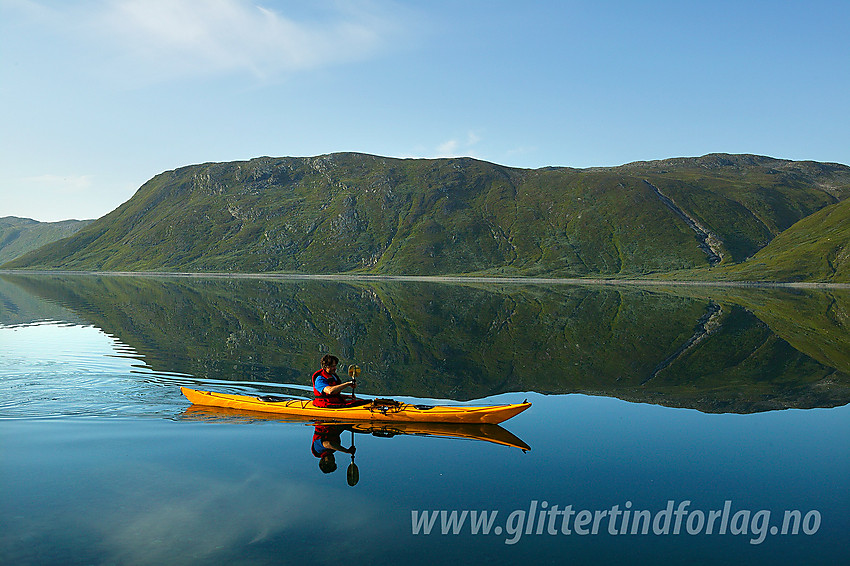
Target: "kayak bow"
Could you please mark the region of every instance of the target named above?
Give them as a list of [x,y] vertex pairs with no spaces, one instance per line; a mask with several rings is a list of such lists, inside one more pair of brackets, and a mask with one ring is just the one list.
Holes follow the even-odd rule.
[[190,402],[197,405],[229,408],[297,416],[313,419],[331,419],[335,420],[450,423],[483,423],[498,424],[518,414],[531,406],[530,402],[515,404],[479,407],[463,406],[436,406],[408,404],[386,399],[377,399],[361,405],[337,408],[317,407],[309,400],[274,397],[261,397],[200,391],[182,387],[182,392]]

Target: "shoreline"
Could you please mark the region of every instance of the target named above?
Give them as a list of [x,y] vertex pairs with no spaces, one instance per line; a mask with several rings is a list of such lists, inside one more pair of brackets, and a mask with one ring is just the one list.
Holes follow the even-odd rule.
[[476,283],[520,285],[520,284],[543,285],[565,285],[654,286],[718,287],[824,289],[850,289],[850,283],[797,282],[745,281],[708,281],[640,279],[582,278],[470,276],[456,275],[434,276],[396,275],[342,274],[253,273],[209,272],[112,271],[36,270],[0,270],[0,275],[63,275],[137,277],[235,279],[278,280],[319,280],[345,282],[353,281],[376,282]]

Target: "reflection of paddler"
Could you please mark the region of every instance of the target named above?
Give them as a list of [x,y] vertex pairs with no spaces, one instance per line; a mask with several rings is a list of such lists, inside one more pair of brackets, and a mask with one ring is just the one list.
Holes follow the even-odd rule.
[[323,473],[331,473],[337,469],[334,453],[338,451],[354,455],[356,450],[353,445],[349,448],[342,447],[340,436],[345,427],[337,425],[317,425],[316,424],[311,447],[312,454],[319,459],[319,467]]

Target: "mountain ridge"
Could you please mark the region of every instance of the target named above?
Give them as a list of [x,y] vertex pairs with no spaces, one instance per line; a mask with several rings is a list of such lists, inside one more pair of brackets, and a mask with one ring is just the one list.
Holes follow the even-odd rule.
[[745,261],[798,221],[850,196],[850,166],[783,160],[762,156],[721,154],[633,163],[607,168],[513,168],[471,158],[403,159],[348,152],[309,157],[262,157],[244,161],[195,164],[160,173],[143,185],[132,198],[70,239],[49,245],[7,264],[4,268],[319,273],[364,273],[422,275],[466,274],[573,277],[633,277],[709,266],[709,258],[700,246],[692,226],[654,193],[653,186],[706,233],[713,234],[722,266]]
[[43,246],[74,234],[80,229],[94,221],[72,219],[54,222],[42,222],[32,219],[13,216],[0,217],[0,265]]

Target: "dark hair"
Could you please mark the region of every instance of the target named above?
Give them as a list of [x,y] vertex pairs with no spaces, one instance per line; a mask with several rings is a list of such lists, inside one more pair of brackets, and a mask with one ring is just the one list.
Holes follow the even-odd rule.
[[333,452],[328,452],[323,455],[319,461],[319,467],[322,472],[326,474],[334,472],[337,468]]
[[321,360],[321,364],[323,368],[327,368],[334,364],[338,364],[339,360],[336,356],[329,354],[325,354]]

